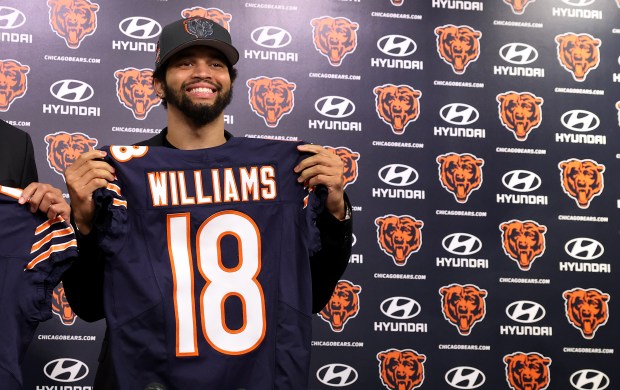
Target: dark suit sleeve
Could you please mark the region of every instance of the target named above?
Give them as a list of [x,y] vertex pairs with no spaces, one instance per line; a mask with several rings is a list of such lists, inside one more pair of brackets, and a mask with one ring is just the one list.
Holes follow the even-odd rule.
[[[348,264],[351,253],[352,242],[353,238],[352,231],[352,218],[342,221],[337,220],[329,212],[324,211],[317,220],[317,226],[319,230],[321,239],[321,250],[311,257],[311,264],[313,297],[312,312],[316,313],[320,312],[327,303],[331,297],[335,287],[343,274]],[[345,193],[345,199],[346,207],[350,210],[350,203]]]
[[37,171],[33,145],[30,135],[26,133],[26,151],[24,159],[23,169],[21,177],[21,188],[25,188],[30,183],[38,181],[38,175]]
[[103,257],[97,246],[94,232],[87,236],[81,235],[74,224],[73,224],[78,242],[79,256],[65,273],[62,277],[63,285],[66,297],[73,311],[82,319],[88,322],[92,322],[104,318],[103,299],[104,263]]

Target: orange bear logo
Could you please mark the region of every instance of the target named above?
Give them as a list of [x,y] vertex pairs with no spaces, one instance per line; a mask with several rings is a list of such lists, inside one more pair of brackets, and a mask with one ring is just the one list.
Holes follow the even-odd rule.
[[575,81],[581,82],[585,80],[590,71],[597,68],[600,62],[600,53],[599,48],[601,45],[601,40],[593,37],[589,34],[581,34],[568,33],[555,36],[558,53],[558,59],[562,67],[566,70],[571,73]]
[[63,325],[69,326],[74,324],[77,317],[71,308],[67,300],[65,295],[64,288],[61,281],[54,289],[52,296],[52,312],[59,317]]
[[391,127],[394,134],[403,135],[408,124],[417,120],[420,113],[420,105],[419,100],[422,95],[421,91],[417,90],[407,85],[400,85],[387,84],[375,87],[373,91],[376,97],[376,111],[380,119]]
[[27,90],[27,74],[30,70],[30,66],[24,65],[17,61],[8,59],[10,60],[0,60],[0,112],[7,112],[14,100],[23,96]]
[[391,390],[411,390],[421,386],[425,378],[424,364],[426,356],[410,349],[399,350],[397,349],[389,349],[378,353],[377,358],[379,361],[379,368],[381,381],[385,387]]
[[357,31],[359,27],[358,23],[353,22],[347,18],[341,17],[336,18],[326,16],[318,18],[312,19],[311,24],[313,28],[313,39],[316,50],[326,57],[332,66],[340,66],[344,58],[349,54],[353,53],[357,46]]
[[524,13],[526,7],[530,4],[536,0],[502,0],[511,7],[514,14],[521,15]]
[[221,10],[217,8],[205,8],[196,6],[198,7],[187,8],[182,10],[181,14],[183,18],[200,17],[209,19],[217,23],[229,31],[230,31],[230,22],[232,19],[232,15]]
[[584,338],[589,339],[594,338],[596,332],[599,328],[607,323],[609,317],[608,310],[608,302],[610,298],[609,294],[603,293],[597,289],[587,289],[575,288],[562,293],[565,300],[565,313],[569,323],[579,330]]
[[512,354],[504,356],[504,362],[506,366],[506,379],[509,385],[512,390],[542,390],[546,389],[550,383],[550,374],[549,367],[551,364],[552,360],[537,353],[528,353],[516,352]]
[[246,83],[249,88],[249,103],[252,109],[256,114],[264,119],[265,123],[268,127],[276,127],[283,116],[290,113],[293,109],[294,105],[294,94],[293,92],[296,88],[296,84],[292,83],[285,79],[279,78],[258,77],[250,79]]
[[82,133],[74,133],[58,132],[53,134],[49,134],[44,138],[47,145],[47,160],[50,167],[58,174],[63,175],[66,168],[73,164],[80,155],[94,149],[98,142],[98,140]]
[[340,280],[335,288],[331,298],[327,304],[318,315],[321,319],[330,324],[331,329],[335,332],[341,332],[348,321],[352,318],[356,317],[360,310],[359,295],[361,291],[361,286],[353,284],[352,282],[345,280]]
[[375,219],[375,223],[377,227],[377,240],[382,251],[391,257],[397,266],[405,266],[410,255],[420,250],[422,243],[422,235],[421,230],[424,224],[423,221],[419,221],[408,215],[397,216],[390,214]]
[[483,320],[486,314],[486,303],[485,298],[487,295],[487,291],[471,284],[466,285],[453,284],[439,288],[439,293],[442,297],[442,311],[445,319],[457,328],[459,333],[464,336],[469,335],[474,325]]
[[439,176],[440,182],[444,189],[453,194],[457,202],[462,203],[466,203],[471,193],[480,188],[483,180],[482,170],[481,168],[484,164],[484,160],[477,158],[475,155],[469,154],[448,153],[443,155],[438,156],[436,161],[439,165]]
[[150,69],[138,69],[130,67],[121,70],[117,70],[114,75],[116,79],[116,94],[121,104],[132,112],[134,117],[139,120],[144,120],[152,108],[161,104],[161,100],[156,93],[152,81],[153,71]]
[[47,4],[49,8],[49,23],[53,31],[60,37],[64,39],[68,47],[72,49],[77,49],[85,37],[95,33],[97,26],[97,13],[99,9],[99,5],[86,0],[48,0]]
[[338,147],[324,146],[325,149],[334,153],[339,156],[344,164],[344,189],[350,184],[355,182],[358,176],[358,164],[357,162],[360,158],[360,154],[346,147]]
[[516,261],[519,267],[523,271],[528,271],[536,259],[544,254],[546,248],[545,237],[544,235],[547,230],[546,226],[538,224],[537,222],[530,220],[526,221],[513,220],[500,224],[499,228],[502,233],[503,250],[507,256]]
[[460,26],[450,25],[439,26],[434,30],[437,37],[437,51],[441,59],[452,67],[454,73],[459,74],[463,74],[468,66],[477,60],[480,54],[480,40],[482,33],[473,29],[472,27],[464,25]]
[[496,100],[498,101],[499,117],[502,124],[505,128],[513,132],[516,140],[521,141],[525,141],[529,135],[530,132],[540,126],[542,119],[542,112],[541,107],[544,101],[543,99],[528,92],[516,93],[518,92],[511,91],[497,95]]
[[569,197],[574,198],[578,206],[583,209],[588,208],[593,198],[600,195],[604,188],[604,180],[603,173],[605,170],[605,166],[589,159],[582,160],[574,159],[561,161],[558,165],[561,173],[562,188]]

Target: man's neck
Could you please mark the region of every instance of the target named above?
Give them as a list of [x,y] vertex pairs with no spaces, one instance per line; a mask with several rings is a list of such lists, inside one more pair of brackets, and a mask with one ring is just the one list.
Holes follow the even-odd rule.
[[166,137],[169,143],[178,149],[187,150],[201,149],[215,147],[224,144],[226,140],[224,133],[224,116],[223,114],[215,120],[203,126],[199,127],[189,120],[183,115],[175,115],[176,113],[168,110],[168,132]]

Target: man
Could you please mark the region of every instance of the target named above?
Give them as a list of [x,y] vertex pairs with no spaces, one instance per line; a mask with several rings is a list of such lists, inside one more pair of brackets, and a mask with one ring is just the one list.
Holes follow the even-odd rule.
[[[216,23],[204,18],[191,18],[174,22],[164,28],[159,40],[154,78],[154,88],[168,109],[168,126],[158,135],[140,144],[146,146],[162,146],[189,151],[207,151],[217,155],[238,144],[241,156],[248,150],[248,140],[238,140],[224,129],[224,108],[230,103],[236,70],[233,66],[238,61],[239,53],[232,45],[229,33]],[[350,206],[344,193],[343,164],[339,157],[316,145],[300,145],[291,153],[293,160],[298,152],[310,156],[291,166],[291,172],[284,175],[297,174],[297,182],[325,189],[324,210],[315,221],[320,233],[321,249],[311,257],[309,268],[312,277],[302,294],[311,295],[311,307],[306,314],[320,311],[330,298],[334,288],[347,265],[352,243]],[[88,321],[98,320],[104,316],[103,285],[104,263],[97,253],[97,225],[96,205],[92,195],[102,194],[102,189],[115,180],[115,169],[101,158],[110,158],[103,151],[91,151],[83,155],[66,171],[65,175],[71,199],[73,216],[79,231],[81,258],[64,277],[65,292],[74,311],[82,318]],[[309,359],[309,344],[301,347],[297,369],[303,374],[273,379],[268,388],[300,388],[299,383],[306,384]],[[95,384],[98,389],[116,389],[128,384],[113,381],[113,370],[104,346],[103,357]],[[227,377],[243,374],[233,371],[222,374]],[[192,153],[174,154],[180,160]],[[229,160],[234,151],[219,157]],[[126,369],[117,365],[117,376]],[[277,368],[271,367],[271,372],[262,376],[269,377]],[[280,151],[283,146],[273,146],[274,150]],[[268,324],[270,330],[278,324]],[[298,275],[302,280],[309,275]],[[292,225],[289,230],[299,228]],[[287,355],[296,356],[290,351]]]

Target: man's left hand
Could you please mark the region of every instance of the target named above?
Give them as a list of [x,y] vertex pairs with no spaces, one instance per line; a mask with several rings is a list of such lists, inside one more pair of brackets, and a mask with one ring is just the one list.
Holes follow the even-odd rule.
[[41,211],[50,219],[52,219],[59,215],[68,223],[70,222],[70,207],[63,197],[60,190],[48,184],[35,182],[28,185],[23,191],[19,201],[20,204],[29,203],[31,212]]

